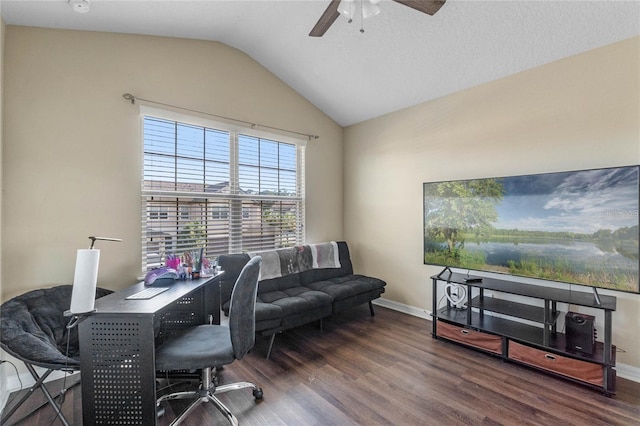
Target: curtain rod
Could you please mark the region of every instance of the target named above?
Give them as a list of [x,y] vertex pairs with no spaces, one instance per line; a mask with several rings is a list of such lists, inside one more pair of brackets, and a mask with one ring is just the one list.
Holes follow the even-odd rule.
[[253,129],[257,127],[285,132],[307,137],[308,140],[315,139],[319,139],[319,135],[308,134],[290,130],[250,122],[242,120],[223,116],[201,111],[191,109],[161,102],[141,98],[129,93],[125,93],[121,96],[126,100],[129,101],[134,105],[136,100],[177,109],[210,116],[221,119],[233,121],[247,125],[248,125]]

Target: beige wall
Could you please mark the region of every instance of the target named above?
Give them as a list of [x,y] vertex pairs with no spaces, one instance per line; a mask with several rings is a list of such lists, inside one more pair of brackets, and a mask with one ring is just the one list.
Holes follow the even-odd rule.
[[[442,268],[423,265],[422,254],[422,183],[430,181],[513,175],[625,165],[640,164],[640,37],[635,38],[592,51],[346,128],[345,133],[345,236],[353,251],[355,268],[360,272],[377,276],[389,281],[385,297],[396,302],[431,312],[431,276]],[[618,310],[613,317],[614,343],[626,352],[618,354],[618,363],[640,368],[640,295],[601,291],[618,297]]]
[[5,40],[4,145],[4,205],[2,221],[3,300],[30,289],[72,282],[76,249],[88,247],[89,234],[124,238],[124,243],[101,243],[101,260],[98,286],[117,289],[133,284],[140,272],[140,167],[141,153],[138,108],[124,101],[121,94],[128,92],[144,98],[282,128],[320,135],[320,139],[309,142],[306,155],[307,195],[306,238],[310,243],[342,238],[342,128],[248,56],[220,43],[179,39],[7,26]]

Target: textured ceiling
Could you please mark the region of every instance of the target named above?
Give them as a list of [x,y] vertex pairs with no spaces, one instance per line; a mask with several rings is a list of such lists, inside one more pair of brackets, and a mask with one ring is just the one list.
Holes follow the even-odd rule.
[[92,0],[90,13],[84,14],[74,13],[64,0],[1,0],[0,5],[5,24],[167,36],[220,41],[246,53],[343,126],[360,122],[528,69],[640,34],[640,1],[514,1],[448,0],[436,15],[428,16],[395,2],[382,0],[380,14],[364,22],[365,33],[360,33],[359,21],[350,24],[340,16],[323,37],[315,38],[307,36],[330,0],[248,0],[222,1]]

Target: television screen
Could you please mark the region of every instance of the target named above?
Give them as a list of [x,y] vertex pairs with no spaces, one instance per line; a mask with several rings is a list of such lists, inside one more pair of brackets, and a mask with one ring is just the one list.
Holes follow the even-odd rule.
[[435,182],[424,183],[424,263],[480,271],[487,271],[629,292],[640,293],[639,272],[639,234],[640,166],[622,167],[507,177]]

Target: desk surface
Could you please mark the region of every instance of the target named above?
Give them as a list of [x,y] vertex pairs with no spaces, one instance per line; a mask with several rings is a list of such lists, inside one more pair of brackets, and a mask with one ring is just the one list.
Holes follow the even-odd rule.
[[221,272],[211,277],[203,278],[192,280],[177,281],[169,286],[169,289],[149,299],[125,299],[129,296],[145,289],[144,281],[127,288],[113,293],[96,300],[95,305],[95,314],[131,313],[146,314],[153,314],[183,297],[214,280],[219,279],[223,272]]

